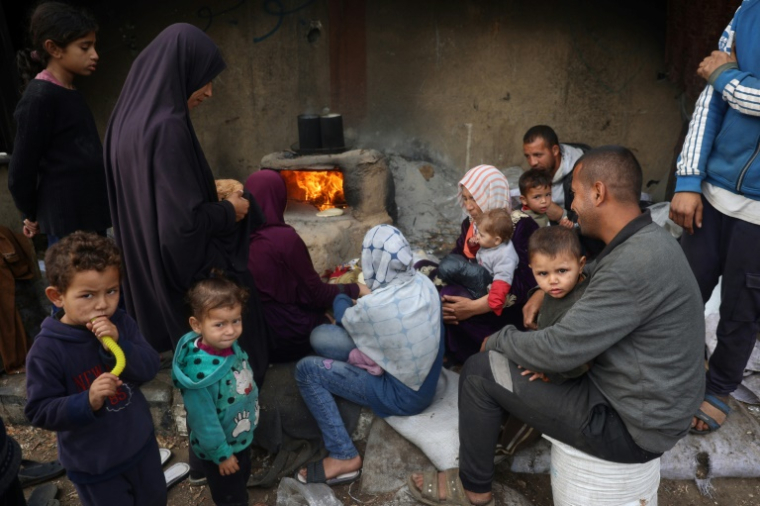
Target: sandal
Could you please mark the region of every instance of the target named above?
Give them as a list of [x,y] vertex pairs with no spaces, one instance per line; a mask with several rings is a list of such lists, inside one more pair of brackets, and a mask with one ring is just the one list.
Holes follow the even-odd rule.
[[21,467],[18,472],[18,478],[20,483],[23,488],[45,482],[58,477],[64,474],[65,470],[61,463],[57,460],[43,463],[25,459],[21,460]]
[[164,472],[165,480],[167,489],[171,488],[172,486],[186,478],[190,473],[190,466],[186,463],[182,462],[178,462],[167,468]]
[[296,471],[294,477],[298,482],[303,484],[314,483],[323,483],[329,486],[334,486],[351,483],[355,481],[361,477],[362,470],[360,469],[353,472],[345,473],[329,479],[325,476],[323,460],[309,463],[306,467],[307,472],[305,478],[301,475],[300,470]]
[[[459,468],[452,468],[444,471],[446,479],[446,491],[444,499],[440,499],[439,488],[439,479],[437,471],[426,471],[422,473],[423,479],[423,484],[422,489],[418,489],[411,474],[409,477],[407,483],[410,494],[418,501],[431,506],[475,506],[469,500],[459,477]],[[495,501],[493,495],[488,502],[476,506],[495,506]]]
[[172,454],[171,450],[170,450],[166,448],[159,448],[159,453],[162,467],[165,465],[167,461],[171,458]]
[[[698,430],[694,427],[690,428],[690,433],[700,435],[712,433],[720,429],[722,425],[710,416],[703,412],[701,407],[694,416],[698,419],[704,422],[708,426],[708,430]],[[731,408],[722,400],[713,394],[708,394],[705,395],[704,401],[727,416],[731,412]]]

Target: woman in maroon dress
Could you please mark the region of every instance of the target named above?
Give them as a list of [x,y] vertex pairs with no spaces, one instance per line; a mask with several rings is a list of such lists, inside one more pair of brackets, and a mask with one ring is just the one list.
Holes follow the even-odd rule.
[[281,362],[297,360],[310,353],[309,336],[314,328],[329,321],[325,314],[338,294],[344,293],[355,299],[370,292],[364,284],[326,284],[315,271],[307,247],[296,231],[284,221],[284,213],[287,203],[287,192],[284,180],[278,172],[264,169],[251,175],[244,186],[253,196],[266,217],[266,224],[251,233],[248,266],[260,295],[265,317],[273,336],[273,341],[270,345],[270,362]]

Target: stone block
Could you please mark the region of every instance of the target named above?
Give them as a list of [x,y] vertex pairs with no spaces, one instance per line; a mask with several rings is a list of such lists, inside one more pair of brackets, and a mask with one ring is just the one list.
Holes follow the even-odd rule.
[[357,424],[356,428],[351,435],[352,441],[364,441],[366,442],[370,434],[371,428],[375,419],[377,418],[370,407],[362,407]]
[[294,228],[307,246],[316,272],[321,274],[326,270],[332,270],[338,265],[346,261],[360,256],[362,240],[367,231],[376,225],[391,223],[391,218],[385,212],[365,217],[360,221],[348,214],[342,216],[325,218],[316,217],[314,207],[303,204],[289,204],[285,217],[286,222]]
[[179,389],[174,389],[174,401],[171,408],[175,428],[178,434],[184,436],[188,435],[186,415],[187,415],[182,395]]
[[[171,370],[164,369],[160,371],[153,380],[139,387],[148,403],[152,419],[157,433],[166,435],[177,433],[178,427],[174,415],[174,404],[173,400],[175,396],[171,378]],[[30,425],[24,414],[24,409],[26,402],[26,378],[24,374],[18,375],[6,375],[0,376],[0,414],[6,423],[21,425]],[[184,407],[180,410],[184,414]],[[182,397],[177,393],[176,397]]]
[[[661,475],[663,479],[682,480],[691,480],[697,476],[697,471],[709,478],[749,478],[760,477],[760,467],[756,466],[760,459],[760,442],[757,437],[760,432],[760,425],[741,403],[730,398],[729,404],[733,410],[720,430],[710,435],[688,435],[679,441],[674,448],[664,454],[661,460]],[[551,444],[543,439],[535,444],[516,453],[512,460],[511,471],[521,473],[549,473],[551,461]]]
[[167,369],[162,369],[153,380],[139,387],[148,402],[156,432],[160,434],[173,434],[176,430],[172,411],[173,387],[171,377],[171,371]]
[[408,477],[413,472],[433,468],[432,464],[419,448],[404,438],[382,419],[376,418],[372,424],[367,442],[363,464],[363,469],[361,482],[362,492],[370,494],[386,493],[399,489],[405,485]]
[[[531,502],[521,494],[503,484],[497,482],[493,484],[493,492],[496,504],[500,506],[532,506]],[[392,500],[385,503],[379,503],[378,506],[419,506],[420,503],[416,501],[409,491],[406,485],[399,490]]]
[[661,463],[661,476],[666,479],[694,479],[699,469],[708,478],[725,478],[732,477],[741,478],[760,477],[760,443],[757,438],[760,433],[760,425],[742,404],[731,398],[728,403],[732,410],[723,426],[717,432],[707,435],[688,435],[677,443],[675,447],[663,455]]

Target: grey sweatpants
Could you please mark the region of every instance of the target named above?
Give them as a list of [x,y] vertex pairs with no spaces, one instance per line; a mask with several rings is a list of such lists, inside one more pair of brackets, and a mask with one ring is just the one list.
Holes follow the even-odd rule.
[[[521,376],[522,369],[498,352],[490,351],[477,354],[468,359],[461,372],[459,385],[460,477],[465,489],[477,493],[490,492],[494,474],[494,452],[504,411],[515,416],[540,432],[598,458],[619,463],[643,463],[659,457],[661,453],[651,453],[637,446],[619,416],[587,375],[566,381],[561,384],[546,383],[540,380],[529,382],[527,376]],[[499,362],[508,367],[491,367]]]

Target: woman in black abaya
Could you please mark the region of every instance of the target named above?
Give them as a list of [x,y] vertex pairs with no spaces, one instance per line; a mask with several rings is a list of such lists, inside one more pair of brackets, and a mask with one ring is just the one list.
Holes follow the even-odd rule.
[[108,125],[104,146],[109,201],[116,240],[123,252],[124,269],[123,286],[127,310],[136,319],[143,334],[157,351],[169,350],[190,329],[184,300],[186,292],[194,282],[210,275],[212,269],[222,270],[226,275],[251,291],[248,311],[244,315],[243,334],[238,342],[248,354],[257,384],[261,384],[268,362],[267,349],[269,333],[262,314],[258,295],[247,268],[249,233],[264,222],[263,214],[250,196],[236,193],[221,202],[217,196],[214,179],[190,121],[189,110],[211,96],[211,83],[226,67],[216,44],[199,29],[189,24],[175,24],[165,29],[142,51],[132,66]]

